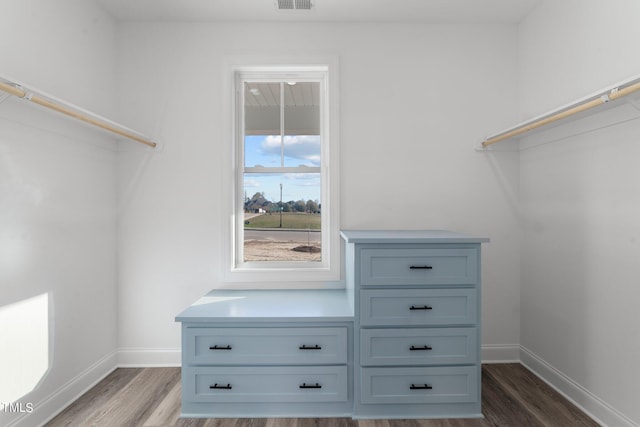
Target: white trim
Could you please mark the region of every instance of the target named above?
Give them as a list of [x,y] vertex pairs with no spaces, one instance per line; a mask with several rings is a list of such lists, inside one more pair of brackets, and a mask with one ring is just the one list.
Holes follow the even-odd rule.
[[118,366],[116,362],[117,358],[116,352],[114,351],[105,356],[71,379],[45,398],[38,402],[33,402],[34,410],[32,413],[26,413],[5,425],[8,427],[30,427],[36,425],[42,425],[49,421],[93,387],[114,371]]
[[118,367],[181,367],[181,348],[152,348],[131,347],[127,348],[118,348]]
[[[483,364],[511,363],[520,363],[538,377],[603,426],[618,427],[638,427],[634,422],[564,374],[523,346],[515,344],[492,345],[483,345],[481,349]],[[155,367],[180,366],[180,348],[128,348],[119,350],[119,367]]]
[[[278,270],[277,280],[282,280],[290,271],[301,272],[330,272],[331,258],[329,254],[332,242],[329,238],[331,227],[328,213],[331,209],[332,201],[329,197],[330,193],[327,188],[327,174],[331,169],[328,153],[328,148],[331,141],[328,118],[324,112],[330,102],[328,88],[328,80],[329,66],[295,68],[267,66],[263,68],[252,67],[248,69],[241,67],[235,69],[235,98],[237,105],[232,109],[237,113],[234,118],[236,133],[234,140],[236,152],[236,174],[234,182],[236,189],[234,204],[236,217],[234,238],[236,242],[235,259],[232,268],[232,275],[241,272],[250,272],[259,271],[261,275],[272,275],[271,271]],[[314,168],[321,175],[322,225],[322,261],[305,263],[271,262],[246,262],[237,260],[243,258],[243,245],[238,243],[243,241],[244,218],[240,215],[244,189],[243,182],[245,173],[259,172],[286,173],[313,173]],[[292,80],[319,83],[321,99],[320,107],[320,141],[322,141],[321,166],[316,168],[301,167],[285,168],[283,158],[280,167],[246,167],[244,163],[244,115],[243,104],[245,83],[257,81],[261,82],[272,81],[280,84],[280,109],[285,108],[283,86],[286,80]],[[284,142],[284,115],[281,109],[280,118],[280,138]],[[280,156],[284,156],[283,150]]]
[[323,234],[323,263],[310,263],[300,268],[301,263],[274,265],[259,269],[250,267],[240,268],[235,266],[234,258],[237,252],[235,230],[242,219],[237,216],[238,197],[242,197],[235,188],[225,189],[226,194],[224,200],[229,200],[230,204],[222,203],[223,217],[229,219],[222,222],[221,261],[224,281],[218,287],[244,286],[251,283],[258,283],[281,288],[324,288],[326,283],[336,284],[340,282],[342,257],[339,233],[340,226],[338,204],[340,199],[339,190],[339,139],[338,123],[339,119],[338,62],[337,57],[305,58],[294,57],[282,58],[257,56],[251,57],[234,57],[226,60],[223,83],[225,87],[223,93],[229,94],[223,101],[225,114],[223,119],[228,121],[229,127],[223,131],[222,141],[229,145],[228,159],[231,159],[229,170],[223,170],[223,182],[235,182],[242,165],[234,146],[228,141],[236,141],[239,130],[233,117],[238,114],[238,106],[236,89],[236,73],[240,71],[245,77],[252,73],[264,80],[265,73],[275,72],[281,80],[284,72],[296,77],[294,73],[306,72],[305,79],[316,77],[323,80],[324,104],[321,109],[322,135],[328,139],[328,144],[323,145],[322,172]]
[[482,363],[496,364],[501,363],[519,363],[519,358],[520,346],[517,344],[489,344],[481,346]]
[[638,427],[636,423],[573,380],[565,374],[525,347],[520,345],[520,363],[554,389],[600,424],[604,426],[617,427]]
[[[119,367],[181,367],[181,348],[135,348],[121,348],[107,355],[70,380],[40,402],[34,402],[34,412],[22,415],[8,423],[6,427],[28,427],[34,425],[41,425],[49,421]],[[636,423],[580,385],[524,346],[512,345],[482,345],[483,363],[520,363],[547,384],[603,426],[616,427],[638,427]]]

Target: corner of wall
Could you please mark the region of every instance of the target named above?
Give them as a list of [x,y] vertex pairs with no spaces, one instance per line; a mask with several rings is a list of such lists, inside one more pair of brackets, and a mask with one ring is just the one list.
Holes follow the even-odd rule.
[[520,352],[519,356],[521,364],[542,380],[578,407],[601,425],[613,427],[638,427],[633,421],[582,386],[524,346],[520,346]]
[[36,425],[42,425],[52,419],[117,368],[117,355],[115,351],[106,355],[95,363],[62,385],[52,393],[41,400],[37,402],[31,402],[34,408],[33,412],[24,412],[9,422],[5,427],[30,427]]

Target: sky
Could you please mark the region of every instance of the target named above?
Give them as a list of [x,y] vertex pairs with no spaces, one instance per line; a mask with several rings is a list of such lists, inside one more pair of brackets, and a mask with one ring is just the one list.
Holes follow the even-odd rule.
[[[280,167],[283,162],[285,167],[296,167],[302,165],[316,167],[320,166],[320,135],[297,135],[284,137],[284,158],[282,154],[281,136],[245,136],[245,166]],[[321,203],[320,192],[320,173],[286,173],[264,174],[246,173],[244,181],[246,197],[251,197],[257,192],[264,192],[266,198],[274,203],[280,200],[280,184],[282,184],[282,200],[286,202],[292,200],[315,200]]]

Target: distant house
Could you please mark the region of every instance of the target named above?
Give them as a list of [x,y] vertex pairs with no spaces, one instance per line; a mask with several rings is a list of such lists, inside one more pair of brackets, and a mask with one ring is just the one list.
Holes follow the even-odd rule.
[[247,201],[245,204],[245,211],[247,212],[261,214],[265,213],[269,210],[272,203],[264,198],[263,196],[259,196]]

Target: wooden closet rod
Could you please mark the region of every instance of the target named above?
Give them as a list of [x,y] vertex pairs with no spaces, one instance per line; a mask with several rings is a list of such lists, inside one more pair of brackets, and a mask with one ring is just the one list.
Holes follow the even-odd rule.
[[24,99],[87,123],[124,137],[146,145],[155,148],[157,143],[143,136],[138,135],[130,131],[112,124],[107,120],[85,114],[72,108],[31,93],[19,85],[14,85],[0,81],[0,90],[20,98]]
[[561,111],[539,118],[518,126],[512,129],[486,139],[481,144],[483,148],[504,140],[552,123],[566,118],[593,108],[618,99],[638,91],[640,91],[640,81],[624,87],[617,87],[599,95],[592,99],[579,103]]

